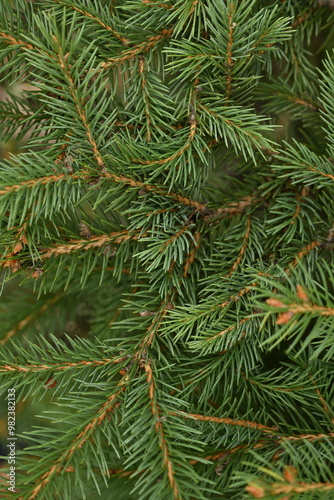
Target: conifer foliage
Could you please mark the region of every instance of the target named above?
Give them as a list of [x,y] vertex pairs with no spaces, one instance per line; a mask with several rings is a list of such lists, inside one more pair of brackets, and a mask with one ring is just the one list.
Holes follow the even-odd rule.
[[[0,187],[2,295],[0,309],[0,372],[2,400],[6,402],[7,388],[14,388],[21,407],[16,423],[23,450],[17,450],[16,491],[11,493],[3,480],[3,498],[50,499],[191,500],[230,498],[305,499],[334,499],[333,455],[334,425],[333,393],[334,313],[333,245],[334,239],[334,64],[330,26],[334,20],[330,2],[293,0],[1,0],[0,9],[1,78],[8,97],[0,105],[1,141],[21,141],[20,153],[1,159]],[[29,427],[22,423],[27,413],[39,415]]]

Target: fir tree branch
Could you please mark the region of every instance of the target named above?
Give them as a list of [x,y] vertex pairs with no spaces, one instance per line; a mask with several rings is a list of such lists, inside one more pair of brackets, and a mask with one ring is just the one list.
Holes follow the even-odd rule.
[[200,246],[200,242],[201,234],[199,231],[196,231],[194,235],[195,244],[193,241],[192,243],[192,247],[187,256],[185,260],[183,271],[183,277],[186,278],[188,274],[190,266],[194,261],[196,256],[196,252],[197,252]]
[[0,38],[6,43],[13,46],[18,46],[23,49],[26,50],[39,50],[34,47],[34,46],[19,39],[14,38],[13,36],[0,31]]
[[132,240],[137,240],[140,236],[139,232],[135,232],[131,233],[126,230],[119,232],[114,232],[109,234],[105,234],[97,236],[92,236],[89,240],[85,239],[71,240],[66,244],[62,244],[53,246],[45,249],[40,252],[40,258],[43,260],[55,256],[66,254],[83,249],[84,250],[89,250],[92,248],[99,248],[109,243],[120,244],[131,239]]
[[284,483],[282,477],[282,482],[278,483],[272,483],[265,486],[259,483],[253,482],[248,486],[246,487],[246,491],[250,494],[255,498],[264,498],[268,495],[278,495],[285,494],[284,498],[288,500],[292,494],[303,494],[310,491],[329,492],[330,490],[334,490],[334,483],[310,483],[302,482]]
[[104,167],[105,162],[102,158],[95,140],[93,137],[88,120],[86,114],[84,105],[81,101],[77,96],[77,89],[65,56],[63,53],[62,48],[60,42],[57,37],[53,35],[53,39],[56,44],[58,48],[58,62],[67,80],[72,98],[77,110],[78,114],[83,125],[85,129],[87,138],[91,146],[96,162],[100,168]]
[[55,475],[61,471],[65,462],[68,463],[76,451],[81,448],[84,444],[105,419],[115,408],[117,398],[125,389],[128,380],[128,376],[126,373],[118,383],[115,392],[109,396],[106,402],[101,406],[96,415],[75,438],[70,446],[63,452],[50,469],[41,476],[27,500],[34,500],[42,489],[50,482]]
[[[65,174],[54,174],[52,175],[46,176],[21,182],[10,186],[6,186],[3,190],[0,191],[0,196],[10,194],[8,193],[16,192],[20,190],[25,188],[29,189],[34,187],[38,184],[43,185],[50,183],[59,182],[59,181],[68,180],[69,176]],[[70,176],[70,179],[77,179],[81,178],[81,174],[74,174]]]
[[284,93],[279,92],[275,92],[274,95],[282,96],[286,99],[302,106],[304,106],[316,111],[320,109],[320,106],[315,106],[312,102],[293,96],[284,94]]
[[148,387],[149,387],[149,395],[151,406],[152,415],[156,418],[155,429],[159,439],[159,444],[163,457],[163,463],[166,470],[171,490],[172,488],[173,496],[174,500],[179,500],[181,499],[177,482],[175,476],[175,466],[172,461],[169,457],[170,453],[165,437],[164,433],[163,426],[160,416],[160,409],[156,401],[155,386],[153,374],[150,361],[151,360],[147,359],[144,367],[146,375]]
[[311,252],[316,248],[320,246],[320,242],[316,240],[311,242],[302,249],[288,266],[285,271],[287,274],[291,271],[290,267],[296,267],[304,256],[309,254]]
[[225,418],[221,418],[210,416],[186,413],[184,412],[180,412],[176,413],[171,413],[172,415],[181,416],[185,418],[192,418],[196,420],[213,422],[216,423],[222,423],[228,425],[234,426],[238,426],[250,428],[261,430],[264,432],[269,432],[271,433],[278,430],[278,427],[272,427],[257,423],[244,420]]
[[245,233],[243,239],[243,243],[239,252],[239,254],[231,269],[227,275],[226,276],[226,277],[230,277],[236,270],[242,261],[247,248],[248,243],[250,235],[251,225],[251,218],[249,215],[246,220],[246,228]]
[[116,65],[124,63],[126,61],[131,59],[135,56],[140,53],[144,53],[148,51],[152,48],[159,42],[165,38],[171,37],[174,29],[163,29],[159,34],[149,37],[146,41],[139,44],[138,46],[134,47],[115,58],[111,58],[106,61],[101,63],[98,68],[103,70],[108,69]]
[[334,438],[334,432],[330,432],[332,433],[325,434],[321,433],[322,434],[308,434],[289,436],[282,436],[278,442],[283,443],[281,442],[288,441],[301,441],[299,440],[315,441],[323,439],[329,439]]
[[[105,234],[97,236],[91,236],[90,239],[72,239],[66,244],[61,244],[42,249],[39,254],[40,260],[44,260],[49,258],[67,254],[80,250],[89,250],[93,248],[101,248],[109,243],[120,244],[130,240],[137,240],[140,236],[140,231],[131,233],[126,230],[119,232],[114,232],[109,234]],[[15,254],[16,260],[13,260],[13,254],[7,254],[7,258],[0,260],[0,267],[4,268],[17,266],[19,262],[18,254]]]
[[[295,387],[291,388],[284,388],[271,385],[270,384],[270,389],[274,391],[285,392],[293,392],[304,389],[304,386]],[[267,388],[268,386],[257,381],[253,379],[248,378],[244,372],[241,372],[241,375],[245,381],[246,381],[261,388]]]
[[334,316],[334,308],[330,308],[322,306],[318,306],[314,304],[310,304],[305,302],[302,304],[293,304],[295,303],[286,304],[275,298],[271,298],[266,301],[268,305],[277,309],[284,311],[280,313],[277,320],[277,324],[283,324],[291,317],[296,314],[305,314],[310,313],[322,316]]
[[147,84],[145,77],[145,59],[143,55],[141,55],[138,59],[138,65],[139,73],[141,81],[141,86],[143,94],[145,105],[146,126],[147,130],[146,137],[147,142],[151,142],[151,127],[150,108],[150,104],[148,95]]
[[126,360],[126,357],[122,356],[123,357],[108,358],[104,358],[100,360],[95,360],[72,362],[67,362],[56,364],[57,363],[47,364],[28,364],[23,366],[14,364],[15,365],[0,365],[0,372],[4,373],[9,372],[20,372],[25,373],[50,371],[61,371],[73,369],[77,369],[84,368],[90,366],[102,366],[110,364],[120,363]]
[[60,5],[62,5],[66,7],[68,7],[88,18],[92,20],[108,31],[124,45],[126,46],[130,44],[130,40],[126,38],[120,34],[110,26],[104,23],[101,19],[87,11],[80,8],[74,4],[69,2],[66,0],[52,0],[55,2]]
[[234,40],[233,39],[233,32],[235,24],[233,21],[233,17],[236,6],[232,2],[228,4],[228,35],[227,33],[228,40],[227,45],[226,68],[226,95],[228,100],[231,97],[232,83],[233,56],[232,48]]
[[319,399],[321,405],[324,411],[328,416],[333,424],[334,424],[334,418],[332,410],[329,407],[327,403],[322,395],[320,390],[313,375],[310,371],[309,376],[315,388],[315,391]]
[[153,7],[157,7],[168,10],[170,9],[174,9],[175,7],[174,5],[170,5],[156,2],[149,0],[142,0],[142,3],[146,4],[144,5],[146,6]]
[[253,317],[245,317],[239,321],[234,325],[232,325],[229,327],[218,333],[213,336],[208,337],[204,340],[207,342],[210,342],[234,330],[234,329],[247,322],[253,320]]
[[158,311],[156,312],[150,325],[147,329],[145,336],[142,341],[139,349],[135,356],[137,359],[141,358],[148,348],[152,346],[155,336],[158,332],[164,317],[167,313],[170,308],[170,295],[162,303]]
[[[14,327],[8,332],[5,335],[0,341],[0,344],[4,345],[11,338],[26,327],[30,323],[38,318],[42,314],[52,305],[54,304],[62,298],[62,293],[58,293],[53,297],[47,299],[41,307],[36,311],[30,314],[26,317],[18,322],[15,327]],[[1,267],[1,261],[0,264]]]
[[154,165],[164,165],[167,163],[171,162],[182,155],[191,145],[195,137],[197,125],[197,122],[194,120],[190,125],[190,129],[188,138],[185,144],[175,153],[169,157],[161,160],[148,161],[144,161],[139,159],[134,159],[132,160],[136,163],[140,163],[140,164],[153,166]]

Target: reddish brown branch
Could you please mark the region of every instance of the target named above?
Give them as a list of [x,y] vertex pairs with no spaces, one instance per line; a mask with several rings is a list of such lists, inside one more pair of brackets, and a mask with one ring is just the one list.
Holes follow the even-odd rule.
[[322,395],[320,390],[316,382],[312,373],[309,374],[309,375],[313,384],[315,388],[315,391],[319,399],[321,405],[324,411],[328,416],[333,424],[334,424],[334,419],[333,414],[327,403]]
[[151,138],[151,126],[150,109],[149,94],[148,96],[147,84],[145,76],[145,61],[144,56],[140,56],[139,59],[138,63],[139,71],[141,82],[141,87],[142,89],[145,106],[145,110],[146,122],[147,131],[146,136],[147,142],[150,142]]
[[61,0],[52,0],[59,4],[68,7],[85,16],[89,18],[97,23],[102,27],[108,31],[112,33],[113,36],[119,40],[120,40],[123,45],[128,45],[131,41],[121,35],[115,30],[110,26],[106,24],[97,17],[88,12],[83,10],[72,4],[68,4],[68,3]]
[[171,156],[167,158],[161,160],[149,161],[144,161],[137,159],[132,160],[137,163],[140,163],[146,165],[163,165],[174,160],[183,154],[190,146],[195,137],[197,125],[197,122],[194,120],[190,125],[190,130],[188,138],[186,142],[179,151],[178,151]]
[[[32,188],[38,184],[43,185],[60,181],[67,180],[68,176],[65,174],[54,175],[46,176],[35,179],[20,182],[20,183],[5,187],[4,189],[0,191],[0,196],[5,195],[12,192],[15,192],[22,188]],[[77,179],[81,177],[81,176],[77,174],[75,175],[71,175],[70,179]]]
[[228,99],[231,95],[232,83],[232,74],[231,74],[233,66],[233,61],[232,46],[234,41],[233,38],[233,32],[234,28],[233,17],[235,7],[233,3],[229,3],[228,22],[228,30],[227,39],[228,37],[227,46],[226,69],[226,77],[227,81],[226,86],[226,94]]
[[114,244],[120,244],[131,239],[136,241],[139,237],[139,232],[135,233],[130,233],[125,230],[120,232],[115,232],[108,234],[104,234],[99,236],[91,237],[89,240],[85,239],[71,240],[66,244],[55,245],[40,252],[40,258],[44,260],[53,256],[57,256],[70,253],[81,249],[85,250],[89,250],[92,248],[99,248],[105,245],[110,242]]
[[163,425],[160,416],[160,409],[156,401],[155,386],[153,374],[151,365],[149,359],[145,364],[145,371],[147,379],[149,390],[149,395],[151,406],[152,415],[156,417],[155,430],[158,436],[159,440],[159,446],[162,452],[163,458],[163,463],[165,468],[166,468],[168,480],[173,493],[174,500],[181,500],[175,476],[175,469],[173,463],[169,457],[170,453],[164,434]]
[[53,297],[45,301],[45,303],[36,311],[30,314],[25,318],[18,322],[15,327],[13,327],[10,331],[6,333],[4,337],[0,340],[0,344],[4,344],[12,337],[17,333],[26,327],[27,325],[38,317],[46,310],[52,305],[62,298],[62,294],[58,294]]
[[316,248],[319,247],[320,243],[319,241],[312,241],[301,250],[294,259],[285,270],[286,274],[290,272],[290,266],[295,267],[296,267],[301,259],[306,255]]
[[228,333],[232,331],[236,328],[248,321],[252,320],[254,318],[250,317],[246,317],[246,318],[241,319],[238,323],[229,327],[218,333],[213,336],[209,337],[204,340],[208,341],[211,341]]
[[117,398],[121,392],[125,390],[127,379],[128,381],[128,376],[124,375],[117,385],[118,389],[113,394],[109,396],[107,400],[100,408],[97,413],[97,416],[92,419],[76,437],[70,447],[64,451],[51,468],[45,473],[42,476],[38,481],[31,495],[26,500],[34,500],[42,489],[50,482],[54,475],[61,471],[64,463],[69,461],[77,450],[81,448],[93,433],[101,424],[110,413],[114,410]]
[[275,92],[274,96],[275,95],[282,96],[288,100],[309,108],[313,110],[318,110],[318,107],[316,106],[312,103],[304,100],[297,97],[289,96],[279,92]]
[[236,270],[239,265],[242,261],[248,244],[250,234],[251,224],[251,220],[250,216],[248,216],[246,222],[246,228],[245,233],[243,239],[243,243],[238,256],[231,269],[227,275],[226,276],[226,277],[230,277]]
[[148,6],[152,7],[156,7],[163,8],[168,10],[169,9],[174,9],[175,7],[174,5],[170,5],[156,2],[149,0],[142,0],[142,4],[143,3]]
[[[305,302],[302,304],[293,304],[295,303],[286,304],[275,298],[270,298],[266,301],[269,306],[277,308],[282,309],[287,312],[291,314],[291,317],[296,314],[314,313],[318,315],[327,317],[334,316],[334,309],[323,306],[319,306],[314,304],[310,304]],[[277,322],[277,324],[284,324],[287,322],[285,316],[280,321],[281,314],[286,314],[284,312],[279,315]]]
[[62,371],[66,370],[71,369],[81,368],[89,366],[101,366],[111,364],[121,363],[127,359],[127,358],[123,356],[121,357],[109,358],[105,358],[101,360],[92,360],[72,362],[66,362],[58,364],[54,363],[48,364],[29,364],[21,366],[19,365],[0,365],[0,372],[6,373],[7,372],[18,372],[22,373],[41,372],[52,370],[53,371]]
[[149,51],[152,48],[161,40],[171,36],[173,32],[173,29],[163,29],[161,33],[148,38],[147,41],[143,42],[137,46],[132,48],[132,49],[125,52],[119,56],[115,58],[111,58],[104,62],[100,64],[100,68],[103,70],[119,64],[121,64],[127,60],[132,59],[135,55]]
[[198,251],[200,244],[201,232],[197,231],[194,236],[195,240],[191,249],[185,260],[185,262],[183,272],[183,277],[187,277],[189,269],[191,265],[194,261],[195,260],[196,252]]
[[[264,498],[270,496],[270,497],[284,494],[284,500],[289,500],[290,495],[301,494],[305,493],[309,491],[319,490],[323,492],[326,491],[334,490],[334,484],[329,482],[323,483],[316,483],[296,482],[292,479],[291,482],[283,482],[285,477],[282,477],[282,482],[269,484],[264,485],[256,482],[252,483],[246,487],[246,491],[250,494],[255,498]],[[283,500],[283,496],[279,498]]]
[[175,413],[171,412],[170,414],[187,418],[192,418],[196,420],[207,421],[217,423],[222,423],[228,425],[234,426],[238,426],[250,428],[261,430],[264,432],[269,432],[271,433],[279,429],[276,427],[265,426],[265,425],[254,422],[244,420],[225,418],[221,418],[203,415],[193,414],[183,412]]

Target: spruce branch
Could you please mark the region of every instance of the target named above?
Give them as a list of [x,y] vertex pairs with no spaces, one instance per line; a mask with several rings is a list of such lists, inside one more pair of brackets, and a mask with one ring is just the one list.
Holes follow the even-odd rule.
[[[4,335],[0,341],[0,344],[4,345],[14,336],[19,332],[25,329],[28,324],[34,321],[41,315],[46,311],[47,311],[49,307],[53,305],[57,302],[62,298],[62,294],[59,293],[48,299],[35,311],[29,314],[25,318],[21,320],[9,331]],[[6,262],[12,262],[11,260]]]
[[40,491],[48,485],[53,480],[55,475],[63,469],[65,463],[68,464],[75,452],[83,446],[94,432],[113,411],[117,403],[117,399],[121,392],[125,390],[128,379],[128,375],[124,375],[118,383],[114,391],[103,404],[99,409],[96,415],[83,429],[75,438],[70,446],[61,454],[52,467],[45,472],[35,484],[30,494],[23,497],[29,500],[33,500],[38,497]]
[[128,60],[130,60],[138,54],[147,52],[153,48],[162,40],[166,38],[171,37],[173,33],[173,29],[163,29],[161,32],[155,35],[148,38],[147,41],[143,42],[137,46],[123,52],[124,53],[115,58],[111,58],[106,61],[102,62],[97,69],[104,70],[109,69],[116,65],[121,64]]
[[104,22],[96,15],[83,8],[78,7],[74,3],[67,0],[52,0],[52,1],[69,8],[81,14],[85,17],[95,22],[109,32],[125,46],[127,46],[130,44],[130,40],[120,34],[114,29],[110,26]]
[[276,427],[270,427],[259,423],[242,420],[237,420],[226,418],[222,418],[204,415],[188,414],[181,412],[178,415],[179,415],[185,418],[192,418],[196,420],[207,421],[218,423],[222,423],[228,425],[234,426],[248,427],[253,429],[262,430],[263,432],[267,432],[271,433],[279,429]]

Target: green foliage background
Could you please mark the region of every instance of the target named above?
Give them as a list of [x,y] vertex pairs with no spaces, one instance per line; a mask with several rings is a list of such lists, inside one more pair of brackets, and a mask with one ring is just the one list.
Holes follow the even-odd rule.
[[[108,499],[192,500],[230,498],[300,499],[334,499],[333,456],[333,367],[334,115],[333,15],[331,1],[191,0],[2,0],[0,7],[2,101],[0,105],[2,151],[0,188],[2,293],[0,307],[0,370],[2,399],[5,403],[0,422],[3,435],[2,498],[25,499],[88,499],[95,495]],[[6,396],[9,388],[16,388],[18,440],[15,493],[8,492],[6,453]]]

